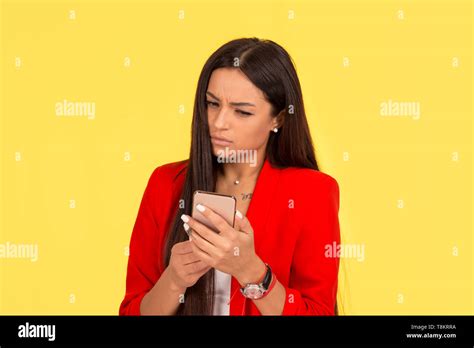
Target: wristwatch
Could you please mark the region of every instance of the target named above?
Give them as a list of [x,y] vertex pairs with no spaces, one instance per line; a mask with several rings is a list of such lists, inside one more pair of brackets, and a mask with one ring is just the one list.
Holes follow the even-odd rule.
[[244,297],[254,300],[259,299],[263,297],[270,291],[274,284],[275,277],[273,277],[271,268],[266,262],[265,264],[267,269],[262,281],[259,283],[250,283],[239,289]]

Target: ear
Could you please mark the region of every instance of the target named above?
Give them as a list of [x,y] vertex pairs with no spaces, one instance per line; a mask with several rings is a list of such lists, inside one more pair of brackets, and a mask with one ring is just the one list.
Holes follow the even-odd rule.
[[272,118],[272,129],[276,127],[279,128],[284,124],[284,117],[286,114],[286,109],[284,109],[280,111],[278,115]]

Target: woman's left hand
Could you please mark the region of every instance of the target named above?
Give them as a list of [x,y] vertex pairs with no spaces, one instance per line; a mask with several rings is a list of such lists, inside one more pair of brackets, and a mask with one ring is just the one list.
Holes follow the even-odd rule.
[[253,229],[248,219],[239,212],[236,213],[234,227],[230,226],[225,219],[208,207],[200,205],[205,210],[200,210],[201,214],[205,216],[215,226],[219,233],[216,232],[189,216],[184,214],[180,217],[187,225],[190,238],[193,251],[205,263],[223,272],[230,274],[236,278],[242,286],[248,283],[256,283],[266,270],[264,262],[255,253]]

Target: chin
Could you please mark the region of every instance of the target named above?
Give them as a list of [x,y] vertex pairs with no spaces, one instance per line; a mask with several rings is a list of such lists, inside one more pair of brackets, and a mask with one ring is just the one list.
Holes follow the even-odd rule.
[[[227,152],[233,151],[232,147],[228,146],[227,146],[214,145],[213,143],[212,148],[212,152],[214,156],[219,157],[220,153],[222,153],[221,156],[225,158],[226,156],[226,151],[229,151]],[[226,150],[226,146],[228,149]]]

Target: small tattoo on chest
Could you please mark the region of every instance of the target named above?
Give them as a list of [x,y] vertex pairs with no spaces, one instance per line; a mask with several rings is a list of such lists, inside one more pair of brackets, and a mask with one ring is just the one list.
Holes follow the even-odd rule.
[[252,194],[254,193],[241,193],[243,202],[245,200],[250,199],[252,198]]

